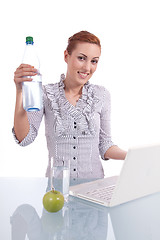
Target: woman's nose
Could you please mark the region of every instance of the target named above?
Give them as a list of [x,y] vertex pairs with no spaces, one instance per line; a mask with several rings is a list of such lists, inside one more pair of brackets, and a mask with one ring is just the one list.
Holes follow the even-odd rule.
[[91,65],[89,61],[85,61],[87,62],[84,62],[83,68],[85,71],[86,72],[90,72],[91,68]]

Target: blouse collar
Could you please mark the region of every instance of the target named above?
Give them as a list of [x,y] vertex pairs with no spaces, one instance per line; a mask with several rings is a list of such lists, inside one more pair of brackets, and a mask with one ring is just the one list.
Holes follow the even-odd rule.
[[[89,81],[86,83],[85,83],[82,89],[82,100],[86,94],[87,96],[87,89],[90,83]],[[65,85],[64,86],[65,74],[61,74],[60,78],[59,87],[64,89]]]

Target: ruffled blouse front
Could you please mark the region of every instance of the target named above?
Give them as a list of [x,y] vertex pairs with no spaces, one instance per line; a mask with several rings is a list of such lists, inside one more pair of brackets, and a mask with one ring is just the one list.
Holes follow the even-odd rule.
[[45,118],[45,131],[49,156],[48,172],[50,169],[50,161],[52,157],[58,161],[66,159],[70,159],[70,172],[72,178],[102,178],[104,175],[102,166],[100,156],[104,159],[104,155],[108,148],[115,144],[111,141],[110,126],[110,94],[104,87],[91,84],[88,81],[83,87],[82,94],[75,107],[65,98],[64,83],[65,76],[62,74],[59,83],[45,85],[43,88],[44,103],[44,107],[43,111],[32,113],[28,113],[28,117],[30,125],[30,131],[24,140],[19,144],[23,146],[27,145],[34,141],[37,135],[43,114]]
[[69,117],[78,123],[78,129],[79,134],[87,134],[95,135],[96,127],[95,129],[93,118],[94,112],[96,108],[97,105],[100,101],[96,95],[96,92],[94,92],[94,85],[89,84],[89,82],[86,83],[83,88],[81,97],[78,101],[75,107],[65,98],[64,83],[65,75],[63,74],[62,73],[60,82],[57,84],[50,84],[46,86],[45,85],[45,90],[47,98],[48,105],[50,109],[54,114],[56,116],[57,120],[55,124],[55,134],[59,136],[69,134],[70,130],[68,127],[69,127],[69,122],[67,121],[68,117]]

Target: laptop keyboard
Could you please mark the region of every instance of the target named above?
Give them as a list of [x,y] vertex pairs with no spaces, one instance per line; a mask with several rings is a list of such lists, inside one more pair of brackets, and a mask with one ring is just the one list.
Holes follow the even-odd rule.
[[95,197],[99,199],[102,199],[106,201],[110,201],[113,193],[113,191],[115,187],[115,185],[112,185],[98,189],[94,189],[93,191],[87,191],[89,192],[85,193],[91,197]]

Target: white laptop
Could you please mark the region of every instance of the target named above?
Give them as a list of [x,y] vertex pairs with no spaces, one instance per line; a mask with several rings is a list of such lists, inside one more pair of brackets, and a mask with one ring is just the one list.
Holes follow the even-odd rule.
[[106,206],[115,206],[144,196],[155,193],[160,191],[160,145],[154,145],[152,146],[148,146],[129,149],[124,162],[123,166],[121,170],[120,176],[116,176],[97,180],[90,182],[80,184],[70,187],[70,195],[83,199],[97,203]]

